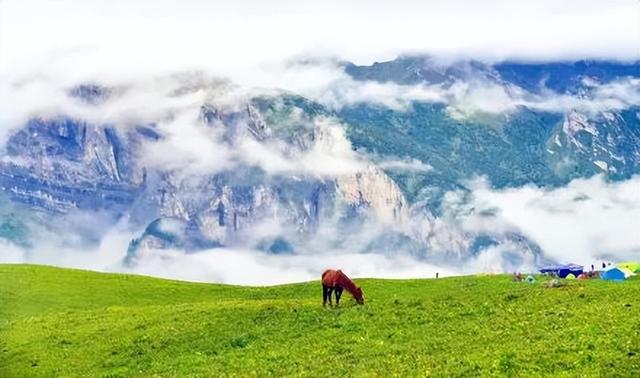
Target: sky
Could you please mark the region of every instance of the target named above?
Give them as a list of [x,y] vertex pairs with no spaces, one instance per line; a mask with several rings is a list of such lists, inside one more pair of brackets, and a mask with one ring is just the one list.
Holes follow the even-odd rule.
[[127,70],[132,72],[194,68],[214,68],[220,70],[278,62],[298,56],[328,55],[362,64],[393,59],[398,54],[416,52],[432,53],[447,59],[466,55],[486,60],[513,59],[539,60],[572,59],[590,57],[628,60],[640,58],[640,3],[636,0],[546,0],[530,1],[496,0],[483,1],[437,0],[424,1],[402,0],[391,3],[382,0],[328,1],[274,1],[240,0],[231,1],[163,0],[84,0],[1,0],[0,5],[0,73],[53,64],[86,72],[98,70]]

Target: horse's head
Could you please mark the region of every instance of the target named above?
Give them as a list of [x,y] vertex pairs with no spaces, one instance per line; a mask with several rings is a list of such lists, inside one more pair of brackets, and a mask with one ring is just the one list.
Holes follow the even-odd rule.
[[359,287],[357,287],[354,292],[353,295],[355,299],[358,304],[363,305],[364,303],[364,294],[361,288]]

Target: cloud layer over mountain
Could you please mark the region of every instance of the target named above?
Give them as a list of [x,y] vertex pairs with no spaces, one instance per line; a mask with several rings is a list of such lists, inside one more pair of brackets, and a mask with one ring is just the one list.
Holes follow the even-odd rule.
[[[90,247],[83,245],[74,246],[65,235],[41,234],[31,252],[11,244],[4,244],[0,262],[21,262],[42,263],[108,271],[123,271],[171,278],[241,284],[269,284],[313,280],[329,265],[341,267],[356,277],[433,277],[437,271],[441,276],[482,272],[498,272],[536,269],[536,263],[532,257],[510,263],[519,246],[504,244],[487,247],[461,265],[434,264],[404,253],[364,254],[341,250],[291,255],[275,255],[255,250],[217,249],[190,254],[177,250],[145,251],[134,268],[123,265],[127,246],[134,234],[118,224],[109,228],[97,245]],[[585,264],[632,259],[640,253],[640,238],[635,231],[636,221],[640,216],[640,177],[618,183],[608,183],[598,176],[590,179],[575,180],[566,187],[552,190],[529,186],[499,190],[492,189],[485,180],[470,182],[471,193],[453,192],[447,194],[447,212],[443,218],[466,232],[481,232],[496,235],[517,231],[529,237],[543,248],[549,261],[574,262]]]
[[476,232],[486,232],[497,234],[516,231],[521,232],[539,245],[545,252],[545,256],[553,261],[588,263],[600,260],[615,261],[634,260],[640,252],[640,235],[635,231],[636,219],[640,219],[640,175],[622,182],[608,183],[600,176],[595,176],[589,179],[576,179],[567,186],[555,189],[547,189],[529,185],[524,187],[501,190],[492,189],[486,181],[480,179],[470,183],[471,195],[467,197],[461,193],[449,192],[448,197],[448,208],[456,214],[450,216],[459,220],[465,230]]
[[46,70],[19,77],[17,73],[7,74],[0,87],[0,141],[9,131],[21,126],[32,116],[49,117],[64,114],[98,124],[110,124],[121,126],[149,123],[161,120],[175,124],[197,119],[200,106],[207,102],[233,107],[254,95],[284,93],[288,92],[302,95],[334,109],[365,103],[376,104],[399,110],[406,109],[414,102],[441,103],[447,105],[451,114],[456,117],[467,117],[479,113],[497,114],[512,112],[521,107],[542,111],[564,113],[573,110],[589,114],[606,111],[622,110],[640,103],[640,78],[623,78],[607,83],[590,82],[585,79],[584,85],[590,92],[574,94],[558,93],[545,88],[541,82],[541,93],[531,93],[517,86],[473,76],[465,80],[458,80],[451,85],[433,84],[402,85],[391,82],[364,81],[352,79],[335,61],[326,59],[307,63],[296,61],[274,65],[267,69],[255,69],[255,80],[236,83],[214,72],[181,72],[161,76],[145,75],[132,79],[103,77],[94,82],[111,89],[114,94],[98,104],[88,104],[70,96],[69,89],[81,83],[64,76],[52,76]]

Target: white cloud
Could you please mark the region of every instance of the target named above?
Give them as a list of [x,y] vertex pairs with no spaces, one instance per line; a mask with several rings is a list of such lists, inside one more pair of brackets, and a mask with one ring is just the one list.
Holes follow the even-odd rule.
[[0,263],[4,264],[7,263],[21,263],[26,261],[25,251],[21,248],[9,242],[4,239],[0,239],[0,247],[2,251],[0,254]]
[[[127,250],[127,246],[136,233],[121,223],[116,224],[101,218],[100,213],[77,213],[66,216],[57,216],[55,223],[51,224],[52,228],[44,227],[38,222],[24,218],[26,224],[30,246],[26,247],[17,246],[3,239],[0,242],[3,246],[0,256],[0,262],[45,264],[103,271],[117,270],[121,266]],[[87,242],[91,238],[88,234],[96,235],[98,233],[99,243]],[[73,234],[67,230],[74,230]]]
[[[597,87],[593,99],[547,94],[536,96],[486,82],[459,83],[448,89],[427,85],[405,86],[391,83],[357,82],[341,71],[336,62],[341,59],[363,63],[394,58],[398,54],[409,52],[432,52],[444,61],[462,56],[492,59],[506,57],[548,59],[589,56],[618,59],[640,58],[640,22],[635,16],[639,6],[634,0],[615,0],[603,8],[600,2],[575,0],[562,4],[549,0],[527,3],[496,0],[479,5],[461,1],[411,1],[392,7],[381,1],[292,3],[281,0],[266,5],[258,1],[242,0],[233,3],[160,0],[117,1],[29,0],[5,0],[0,5],[0,140],[31,116],[50,116],[63,113],[99,123],[131,123],[169,119],[172,114],[205,99],[214,86],[225,90],[229,104],[251,93],[272,93],[276,88],[298,93],[335,108],[362,102],[369,102],[403,110],[413,101],[439,102],[450,105],[451,114],[465,116],[480,112],[497,113],[512,110],[522,105],[541,110],[562,111],[571,108],[599,111],[604,108],[617,109],[640,103],[640,85],[635,79]],[[68,88],[79,83],[95,83],[120,89],[119,95],[96,109],[84,106],[63,95]],[[176,82],[192,82],[209,89],[175,97],[170,91],[176,87]],[[176,75],[185,72],[204,72],[212,76]],[[221,81],[216,78],[229,78],[238,88]],[[315,56],[305,65],[295,62]],[[215,94],[217,101],[225,101],[220,92]]]
[[270,174],[276,174],[309,175],[319,177],[334,177],[342,175],[351,174],[361,171],[367,167],[367,161],[358,155],[353,149],[349,140],[345,134],[345,126],[330,118],[319,117],[313,120],[313,140],[309,148],[305,150],[293,149],[276,141],[259,142],[252,138],[245,138],[240,141],[235,152],[236,160],[260,167]]
[[404,159],[386,159],[377,163],[377,166],[385,170],[397,171],[408,172],[415,172],[424,173],[429,172],[433,170],[432,166],[414,158],[410,159],[406,158]]
[[158,123],[158,130],[162,132],[163,138],[156,141],[150,141],[144,144],[140,164],[144,166],[162,170],[175,171],[184,174],[212,174],[230,168],[234,152],[230,146],[222,142],[221,130],[205,127],[199,119],[198,107],[190,111],[186,111],[168,121]]
[[638,58],[640,53],[638,5],[634,0],[589,1],[575,0],[562,2],[543,0],[534,2],[495,0],[479,3],[460,0],[403,0],[391,7],[387,2],[379,0],[304,2],[239,0],[232,2],[205,2],[194,0],[81,1],[65,0],[4,0],[0,6],[0,72],[29,68],[35,65],[55,64],[59,71],[74,75],[91,75],[104,70],[116,72],[125,70],[134,74],[189,68],[206,68],[245,70],[259,62],[280,61],[300,54],[319,53],[363,63],[392,58],[399,53],[421,51],[454,56],[462,55],[491,58],[559,59],[575,57]]
[[407,109],[413,101],[446,103],[446,90],[436,85],[401,85],[390,82],[382,83],[371,81],[356,81],[341,71],[336,70],[333,77],[324,86],[313,88],[314,87],[301,88],[300,93],[332,108],[339,109],[343,107],[360,103],[369,103],[376,104],[399,110]]
[[[144,76],[130,82],[112,81],[114,94],[106,102],[91,106],[68,96],[67,92],[72,84],[45,76],[15,78],[0,84],[0,141],[4,140],[10,132],[25,124],[28,119],[35,116],[47,118],[63,114],[97,124],[111,124],[123,126],[158,122],[170,132],[168,125],[182,127],[176,119],[188,113],[195,123],[201,104],[211,103],[232,109],[246,103],[249,97],[262,94],[273,95],[286,91],[302,95],[334,109],[365,103],[381,105],[398,110],[407,110],[414,101],[446,104],[452,117],[465,117],[480,113],[497,114],[514,111],[521,107],[542,111],[563,112],[574,110],[588,114],[618,110],[640,105],[640,79],[622,78],[605,84],[589,83],[589,95],[560,94],[548,91],[538,94],[529,93],[517,87],[476,79],[455,82],[451,87],[424,84],[410,85],[354,80],[343,72],[334,62],[325,60],[310,64],[285,64],[265,71],[257,70],[261,78],[244,86],[231,84],[210,74],[198,73],[161,76]],[[290,71],[294,72],[295,80],[290,80]]]
[[471,82],[456,82],[452,87],[447,90],[446,96],[448,99],[449,110],[452,115],[465,116],[471,116],[477,113],[487,113],[494,114],[514,111],[521,103],[524,92],[516,87],[508,87],[484,81],[473,81]]
[[539,268],[536,264],[536,260],[534,255],[528,251],[523,251],[522,247],[509,242],[491,246],[482,250],[475,256],[463,264],[463,271],[469,273],[492,273],[497,274],[515,272],[536,272]]
[[[98,244],[88,244],[80,241],[72,242],[67,235],[38,228],[38,233],[33,238],[31,248],[22,248],[1,240],[3,248],[0,258],[1,263],[35,263],[111,272],[135,273],[182,280],[251,285],[265,285],[317,280],[325,269],[333,267],[342,269],[353,277],[404,278],[433,278],[437,271],[441,276],[468,273],[468,270],[433,264],[396,251],[387,255],[379,253],[357,253],[344,249],[330,249],[327,240],[318,239],[314,242],[326,245],[320,250],[310,250],[305,253],[277,255],[249,249],[220,248],[191,253],[179,250],[141,249],[137,255],[133,266],[127,266],[123,264],[129,243],[141,230],[130,230],[123,223],[104,227],[105,233]],[[365,229],[360,236],[354,235],[352,242],[367,241],[376,231]],[[268,234],[284,231],[271,222],[262,226],[272,229],[262,231]],[[59,218],[59,225],[72,221],[66,218]],[[166,229],[175,226],[169,223],[162,226]],[[331,237],[335,237],[335,230],[331,230]],[[80,219],[91,214],[79,215]]]
[[[520,233],[539,245],[546,259],[561,262],[573,262],[587,265],[604,260],[610,261],[637,260],[640,255],[640,239],[635,228],[640,215],[640,176],[621,182],[610,183],[597,176],[590,179],[574,180],[565,187],[550,189],[528,186],[500,190],[492,189],[487,182],[481,180],[470,183],[471,192],[466,196],[461,192],[448,192],[445,201],[445,212],[441,218],[423,219],[415,213],[410,221],[423,235],[431,253],[428,258],[412,256],[400,250],[370,253],[354,252],[383,233],[385,229],[373,223],[339,237],[338,224],[327,218],[316,235],[305,241],[304,252],[276,255],[249,249],[216,249],[195,253],[173,250],[142,249],[131,268],[122,264],[130,240],[139,234],[141,230],[130,230],[123,224],[101,227],[107,230],[98,245],[87,245],[75,236],[39,229],[30,248],[24,249],[5,242],[1,262],[21,262],[40,263],[105,271],[128,272],[188,280],[245,284],[269,284],[313,280],[327,267],[340,267],[355,277],[417,278],[433,277],[437,271],[441,276],[485,272],[494,273],[535,270],[538,262],[531,250],[521,244],[508,240],[482,250],[473,257],[468,256],[469,241],[463,235],[488,234],[499,238],[513,232]],[[287,235],[287,228],[268,220],[256,229],[256,237]],[[80,214],[71,219],[59,219],[59,224],[83,222],[90,214]],[[461,256],[439,254],[450,249],[460,248]],[[338,244],[334,243],[341,237],[346,238]],[[84,228],[95,227],[94,222]]]
[[[95,105],[88,104],[76,98],[69,96],[69,91],[73,86],[87,83],[77,82],[68,82],[63,78],[32,72],[32,76],[8,76],[0,84],[0,141],[4,142],[9,133],[25,124],[29,119],[35,117],[50,118],[62,115],[100,125],[108,124],[120,127],[170,121],[177,115],[199,108],[205,101],[210,91],[214,93],[221,87],[225,88],[220,81],[203,83],[209,92],[194,90],[186,93],[176,94],[177,89],[187,87],[191,84],[189,75],[145,76],[128,82],[120,80],[114,81],[101,81],[97,83],[105,86],[114,92],[105,101]],[[234,91],[228,90],[230,94]]]
[[[472,116],[478,113],[497,114],[516,111],[520,106],[535,110],[564,113],[573,110],[589,114],[607,111],[622,110],[634,105],[640,106],[640,78],[620,78],[603,84],[584,79],[589,94],[561,94],[545,89],[539,94],[531,93],[514,85],[495,82],[484,78],[471,78],[454,82],[451,86],[427,84],[401,85],[391,82],[361,81],[355,80],[345,73],[335,61],[318,59],[313,62],[301,63],[293,62],[275,69],[275,65],[268,71],[258,70],[262,79],[257,81],[247,81],[246,84],[253,87],[270,88],[277,88],[299,94],[319,102],[333,109],[337,109],[362,103],[367,103],[385,106],[397,110],[408,110],[412,102],[441,103],[447,105],[451,116],[462,117]],[[296,80],[289,80],[291,72],[295,73]]]
[[149,250],[142,258],[133,272],[169,278],[211,282],[221,282],[233,284],[258,285],[265,285],[317,280],[326,268],[339,268],[352,277],[403,278],[409,277],[420,278],[434,278],[437,271],[441,276],[456,274],[455,270],[422,262],[407,256],[388,257],[380,254],[357,254],[345,252],[336,254],[292,255],[273,255],[255,251],[220,249],[216,249],[195,254],[185,254],[180,251],[163,250],[159,251]]
[[621,78],[605,84],[590,83],[590,95],[576,95],[558,94],[548,91],[540,95],[533,95],[522,93],[512,100],[514,106],[524,106],[537,110],[557,112],[567,112],[571,110],[575,110],[589,114],[592,114],[605,111],[612,111],[625,109],[631,106],[636,106],[640,105],[640,79],[634,78]]
[[610,183],[605,181],[600,175],[589,179],[576,179],[565,187],[554,189],[540,188],[532,185],[501,190],[492,189],[485,181],[477,181],[471,185],[471,200],[467,202],[458,196],[449,195],[449,208],[462,224],[463,229],[472,232],[483,232],[493,234],[502,234],[515,231],[521,233],[539,245],[547,258],[560,262],[573,262],[587,264],[600,259],[627,260],[637,260],[640,255],[640,237],[636,231],[637,219],[640,219],[640,177],[636,176],[628,180]]
[[[137,125],[153,124],[163,138],[157,141],[148,141],[143,145],[141,165],[174,170],[183,169],[185,174],[212,174],[242,163],[261,167],[269,173],[286,174],[306,174],[320,176],[332,176],[353,173],[366,167],[366,162],[352,150],[343,125],[330,118],[304,120],[313,131],[314,137],[308,150],[296,151],[276,140],[259,142],[242,132],[225,142],[225,128],[245,129],[248,121],[242,118],[232,125],[206,127],[200,118],[201,105],[211,104],[226,112],[246,112],[246,106],[251,95],[280,93],[272,88],[249,88],[232,85],[228,82],[203,73],[183,73],[164,76],[143,76],[129,82],[120,79],[110,82],[108,99],[97,104],[89,104],[68,95],[70,84],[62,80],[39,76],[25,81],[17,80],[0,83],[0,142],[4,143],[12,132],[20,128],[32,117],[54,118],[60,115],[100,125],[111,125],[122,129]],[[276,84],[275,76],[265,77],[265,84]],[[272,74],[288,76],[283,70]],[[305,85],[310,92],[313,82]],[[311,68],[311,76],[318,71]]]

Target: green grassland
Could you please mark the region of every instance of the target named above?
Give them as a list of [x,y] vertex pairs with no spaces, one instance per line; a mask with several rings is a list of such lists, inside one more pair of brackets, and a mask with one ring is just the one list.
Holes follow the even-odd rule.
[[509,276],[476,276],[423,280],[357,279],[368,299],[364,306],[357,306],[346,293],[340,308],[322,308],[320,282],[264,287],[247,287],[180,282],[139,276],[99,273],[31,265],[0,265],[0,377],[61,376],[263,376],[267,375],[340,376],[640,376],[640,279],[616,283],[599,280],[573,281],[561,288],[546,288],[541,284],[513,283]]

